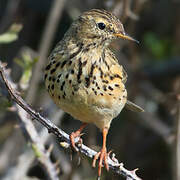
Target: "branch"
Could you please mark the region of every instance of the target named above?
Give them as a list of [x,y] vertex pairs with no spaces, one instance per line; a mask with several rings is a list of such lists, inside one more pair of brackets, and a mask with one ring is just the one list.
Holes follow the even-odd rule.
[[56,169],[56,165],[51,162],[50,158],[51,148],[48,150],[45,149],[44,145],[41,140],[41,139],[38,134],[30,118],[28,113],[23,109],[19,106],[17,104],[18,114],[20,116],[22,124],[24,128],[26,133],[29,137],[28,139],[30,139],[32,147],[34,151],[36,156],[40,162],[44,167],[49,178],[53,180],[58,180],[58,170]]
[[178,83],[177,88],[178,86],[176,96],[177,105],[176,103],[177,108],[176,113],[176,135],[175,150],[175,159],[174,157],[175,163],[175,179],[178,179],[176,180],[180,179],[180,170],[179,172],[180,164],[180,92],[179,94],[180,90],[180,84],[179,82],[180,78],[177,78]]
[[[28,171],[32,164],[35,159],[35,157],[34,152],[30,149],[29,149],[26,151],[18,157],[16,165],[14,165],[11,167],[6,168],[7,170],[7,171],[3,177],[3,180],[7,180],[12,179],[16,180],[29,178],[26,176]],[[40,131],[39,135],[41,144],[44,144],[46,140],[47,142],[48,137],[50,137],[47,133],[47,131],[45,132],[46,129],[44,128]],[[56,112],[58,113],[53,113],[52,119],[54,123],[57,122],[59,122],[59,118],[60,120],[64,112],[61,111]],[[53,164],[49,166],[48,171],[50,170],[54,172],[50,172],[52,175],[56,172],[56,168]],[[61,171],[62,169],[64,173],[64,168],[67,172],[67,170],[63,167],[65,162],[64,160],[62,165],[61,163]],[[60,156],[60,158],[58,155],[58,159],[59,159],[59,157],[61,162],[61,158],[64,158]],[[16,105],[20,108],[19,109],[23,110],[20,106]],[[14,146],[15,146],[15,144],[11,145]],[[11,151],[8,154],[13,152]],[[55,169],[51,169],[51,167],[53,168]],[[31,121],[29,118],[28,119]],[[48,176],[51,177],[53,176]],[[5,153],[4,155],[6,155]],[[6,151],[7,153],[7,150]],[[27,163],[24,163],[25,162]],[[66,164],[67,166],[67,163]]]
[[180,179],[180,170],[179,172],[180,164],[180,102],[178,102],[177,107],[177,125],[176,140],[176,178],[177,180]]
[[[69,135],[63,131],[50,121],[49,119],[45,118],[42,116],[40,114],[30,107],[30,105],[25,102],[16,90],[12,88],[11,83],[8,76],[6,72],[5,65],[0,62],[0,74],[3,80],[12,99],[20,106],[34,119],[35,119],[39,122],[45,127],[46,127],[49,133],[53,133],[58,139],[60,142],[64,141],[70,148],[70,142]],[[112,159],[108,158],[108,164],[111,170],[112,170],[116,173],[121,175],[125,177],[129,180],[142,180],[136,175],[136,171],[137,169],[130,171],[124,168],[123,164],[118,162],[118,161],[114,156]],[[97,152],[82,144],[81,147],[77,147],[79,151],[92,159],[96,154]],[[80,139],[76,138],[75,142],[79,142],[77,141]]]
[[54,35],[56,30],[64,8],[65,2],[65,0],[56,0],[52,2],[52,6],[49,14],[41,40],[39,50],[39,59],[36,65],[33,73],[33,77],[31,82],[29,88],[26,99],[29,103],[33,103],[36,97],[35,96],[37,89],[38,86],[37,85],[39,82],[41,78],[41,71],[45,62],[45,61],[47,58],[48,52],[51,46]]
[[4,32],[8,27],[9,26],[13,23],[13,21],[15,18],[15,14],[17,11],[19,7],[21,0],[15,0],[17,1],[12,0],[8,0],[10,1],[7,1],[7,3],[5,11],[3,14],[3,17],[1,17],[0,28],[0,33]]
[[115,5],[112,11],[113,11],[113,13],[118,17],[122,17],[120,18],[123,23],[128,19],[126,18],[129,18],[136,21],[139,20],[138,14],[137,16],[131,9],[131,4],[132,4],[131,0],[124,0],[122,1],[118,1]]
[[[38,133],[28,113],[17,104],[14,107],[14,111],[16,111],[20,118],[21,127],[25,136],[28,139],[26,140],[31,142],[31,144],[32,148],[34,152],[33,154],[32,150],[27,152],[29,153],[25,153],[29,156],[21,156],[24,160],[26,159],[26,165],[24,165],[24,161],[19,161],[20,163],[13,168],[9,169],[5,177],[3,178],[12,179],[24,179],[29,168],[36,156],[40,163],[44,168],[48,178],[52,180],[58,180],[58,170],[56,164],[52,162],[50,158],[51,148],[48,149],[50,150],[46,150],[44,146],[44,142]],[[13,83],[11,81],[9,77],[9,81],[14,90],[15,90],[17,86]],[[10,71],[7,72],[7,69],[5,73],[9,75]]]

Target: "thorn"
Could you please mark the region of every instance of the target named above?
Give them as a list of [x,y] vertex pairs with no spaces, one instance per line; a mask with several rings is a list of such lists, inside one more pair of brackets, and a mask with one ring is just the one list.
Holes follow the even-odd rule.
[[48,131],[49,134],[53,132],[52,129],[49,128]]
[[140,169],[138,168],[135,169],[131,171],[134,175],[136,175],[136,171],[138,171]]
[[112,159],[111,157],[112,161],[117,165],[115,166],[120,166],[120,164],[118,160],[115,156],[115,153],[112,153]]
[[[77,143],[77,147],[81,148],[83,143],[83,141],[80,137]],[[78,151],[79,151],[79,150],[78,149]]]
[[123,163],[119,163],[119,168],[121,171],[124,166],[124,164]]
[[[110,150],[107,155],[108,155],[109,159],[110,158],[110,154],[114,151],[112,150]],[[113,154],[114,154],[114,153],[113,152]]]
[[37,112],[36,114],[39,118],[41,116],[40,113],[41,112]]

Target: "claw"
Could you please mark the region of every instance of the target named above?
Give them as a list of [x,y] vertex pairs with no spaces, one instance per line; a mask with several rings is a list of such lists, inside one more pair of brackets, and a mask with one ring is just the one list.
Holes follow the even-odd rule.
[[96,166],[96,162],[99,157],[101,152],[98,152],[94,157],[93,161],[92,166],[93,167],[95,168]]
[[70,134],[70,139],[72,148],[76,151],[78,152],[79,151],[75,144],[75,138],[79,137],[79,135],[77,133],[73,132]]
[[78,152],[80,150],[76,147],[75,142],[75,138],[79,137],[78,143],[81,145],[82,143],[82,139],[80,137],[84,134],[80,132],[84,129],[84,128],[86,125],[86,123],[85,123],[83,124],[82,125],[76,132],[72,132],[70,135],[70,139],[72,148],[76,151]]
[[101,175],[101,170],[103,166],[103,160],[104,162],[105,168],[106,168],[108,172],[109,170],[108,159],[109,155],[111,152],[111,150],[108,154],[106,148],[106,139],[108,131],[108,129],[106,128],[104,128],[102,134],[103,132],[103,146],[100,152],[97,153],[94,157],[92,165],[94,167],[96,166],[96,162],[98,158],[99,159],[98,170],[98,177],[102,176]]
[[93,160],[92,167],[95,167],[96,166],[96,162],[98,158],[99,159],[98,168],[98,175],[100,178],[101,174],[101,170],[103,166],[103,161],[105,166],[105,167],[108,172],[109,170],[109,166],[107,160],[108,160],[109,154],[111,151],[107,153],[106,148],[102,148],[102,150],[95,155]]

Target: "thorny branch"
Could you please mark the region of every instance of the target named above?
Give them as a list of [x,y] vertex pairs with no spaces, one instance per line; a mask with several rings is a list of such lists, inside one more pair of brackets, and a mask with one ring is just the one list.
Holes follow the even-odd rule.
[[46,172],[49,178],[53,180],[58,180],[58,169],[56,169],[56,165],[51,162],[50,157],[51,149],[51,145],[49,149],[50,150],[46,150],[43,143],[42,143],[40,138],[32,122],[28,116],[29,114],[25,111],[21,107],[17,105],[18,113],[23,123],[24,128],[27,134],[28,135],[31,142],[33,148],[36,153],[36,155],[38,158],[38,159],[43,166],[46,170]]
[[[66,145],[67,143],[67,147],[70,147],[70,142],[69,135],[63,131],[50,121],[49,119],[45,118],[42,116],[40,114],[30,107],[30,105],[25,102],[16,90],[12,88],[12,82],[10,81],[5,68],[5,64],[1,63],[1,60],[0,63],[0,74],[3,80],[12,99],[28,113],[31,117],[39,122],[45,127],[46,127],[49,133],[53,133],[58,138],[60,142],[65,142]],[[142,180],[136,174],[137,169],[130,171],[125,168],[123,164],[124,163],[119,163],[117,159],[113,155],[112,159],[108,158],[108,164],[111,170],[115,171],[114,172],[123,176],[127,179],[130,180]],[[82,144],[79,148],[78,146],[79,153],[80,152],[91,158],[95,157],[94,156],[97,152]],[[78,140],[79,139],[76,139],[76,143]]]
[[[4,177],[3,175],[3,180],[7,180],[11,179],[15,180],[24,179],[28,179],[27,174],[31,166],[35,159],[36,158],[38,157],[36,153],[36,157],[35,157],[34,153],[35,152],[30,149],[28,149],[18,157],[16,164],[11,167],[7,169],[7,172]],[[51,151],[50,153],[51,148],[48,149],[48,151],[42,152],[38,148],[40,147],[37,147],[37,150],[40,155],[40,157],[43,161],[42,165],[46,164],[45,166],[47,175],[49,178],[49,180],[51,176],[52,178],[50,179],[54,180],[58,179],[54,176],[52,175],[58,174],[58,170],[56,166],[56,164],[49,162],[51,161],[45,160],[45,161],[43,160],[44,158],[45,156],[45,159],[49,158],[50,160]],[[38,137],[34,136],[36,138],[35,140],[36,144],[40,142],[43,145],[47,140],[50,136],[47,133],[47,131],[44,127],[40,132],[38,131]],[[54,123],[57,122],[59,122],[59,118],[62,117],[63,113],[62,111],[57,112],[59,113],[55,113],[51,116]],[[33,123],[28,113],[22,109],[19,105],[15,105],[18,106],[19,111],[26,113],[25,117],[29,118],[25,120],[29,121],[27,122],[32,124]],[[65,171],[69,170],[64,167],[64,163],[67,165],[68,164],[63,161],[63,166],[61,163],[61,171],[65,172]],[[62,161],[63,156],[59,157],[58,155],[58,160]],[[28,128],[30,133],[31,135],[31,128]],[[33,133],[34,135],[37,134],[37,133]],[[22,117],[21,115],[21,118],[24,118],[24,116]],[[55,144],[53,143],[53,145],[57,145]],[[36,140],[37,138],[38,140],[38,141]],[[49,142],[52,143],[52,141]],[[48,165],[48,169],[47,167]]]

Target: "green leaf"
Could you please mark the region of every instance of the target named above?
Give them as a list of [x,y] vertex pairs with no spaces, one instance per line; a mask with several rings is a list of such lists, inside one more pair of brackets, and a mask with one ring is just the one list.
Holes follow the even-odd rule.
[[17,40],[18,39],[18,35],[22,28],[22,25],[18,24],[15,24],[11,25],[11,26],[8,31],[3,34],[0,35],[0,44],[5,44],[10,43]]
[[17,34],[13,33],[6,33],[2,35],[0,35],[0,43],[3,44],[10,43],[18,39],[18,38]]
[[20,87],[23,89],[27,89],[28,88],[30,79],[32,75],[32,70],[33,69],[29,68],[25,70],[24,71],[22,77],[21,75],[20,83]]
[[32,56],[29,49],[24,49],[21,53],[21,58],[19,59],[20,58],[15,58],[14,61],[21,67],[23,72],[20,80],[19,84],[21,88],[21,89],[26,90],[28,88],[29,84],[32,74],[32,69],[34,65],[37,61],[39,59],[35,58],[32,58]]

